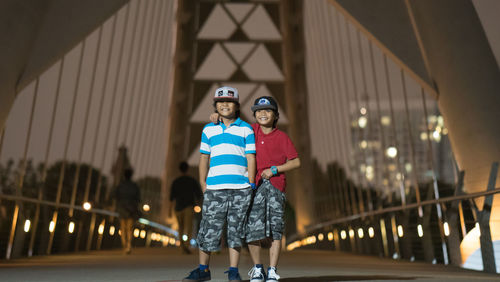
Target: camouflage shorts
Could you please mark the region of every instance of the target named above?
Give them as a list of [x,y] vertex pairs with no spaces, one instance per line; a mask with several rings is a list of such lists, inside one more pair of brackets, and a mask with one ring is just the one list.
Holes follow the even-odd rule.
[[227,235],[228,247],[232,248],[241,247],[243,243],[245,222],[252,194],[251,187],[243,189],[205,190],[201,221],[197,239],[200,250],[210,252],[220,250],[221,244],[221,237],[224,225],[227,221]]
[[246,241],[251,242],[263,239],[268,237],[274,240],[281,240],[284,228],[284,210],[286,197],[285,194],[273,186],[269,181],[264,181],[258,188],[253,199],[253,202],[250,208],[250,213],[246,228]]

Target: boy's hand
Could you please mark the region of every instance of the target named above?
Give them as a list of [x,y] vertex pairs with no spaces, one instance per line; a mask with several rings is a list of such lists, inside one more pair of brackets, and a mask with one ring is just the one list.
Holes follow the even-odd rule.
[[261,173],[261,177],[264,179],[270,179],[273,175],[273,174],[270,169],[266,169]]
[[219,123],[219,119],[220,117],[218,113],[212,113],[209,118],[211,122],[215,124]]

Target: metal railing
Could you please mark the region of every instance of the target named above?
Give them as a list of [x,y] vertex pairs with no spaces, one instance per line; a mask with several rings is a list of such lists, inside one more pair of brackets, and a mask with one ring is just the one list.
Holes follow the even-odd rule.
[[[398,258],[405,258],[401,252],[408,252],[405,257],[415,261],[415,245],[422,247],[424,252],[431,254],[424,254],[424,259],[435,264],[437,255],[433,252],[437,249],[443,250],[441,261],[445,264],[462,265],[462,256],[460,250],[460,242],[472,228],[468,230],[464,214],[463,201],[468,201],[475,223],[470,227],[477,228],[476,232],[479,236],[483,271],[496,274],[496,265],[490,226],[490,215],[494,195],[500,193],[500,188],[495,188],[499,164],[496,162],[492,164],[487,189],[481,192],[465,194],[463,188],[464,172],[460,172],[458,181],[453,196],[429,200],[425,200],[418,203],[406,204],[360,213],[331,220],[310,226],[305,230],[304,235],[295,234],[287,238],[287,249],[291,250],[301,247],[313,247],[355,252],[376,254],[387,257]],[[444,221],[436,220],[434,226],[430,220],[431,211],[427,210],[423,217],[416,213],[417,221],[417,228],[413,231],[409,219],[412,211],[435,205],[444,211]],[[443,242],[446,246],[436,247],[440,242],[432,243],[432,232],[439,231],[441,237],[446,238]],[[484,197],[484,205],[480,211],[473,199]],[[334,240],[334,244],[323,243]],[[364,236],[367,229],[369,236]],[[385,224],[389,218],[389,226]],[[323,233],[327,233],[327,241]],[[414,235],[418,233],[418,238]]]
[[[9,259],[14,256],[31,256],[35,254],[50,254],[56,248],[59,252],[72,251],[109,249],[120,247],[119,217],[118,213],[107,209],[93,208],[89,206],[79,206],[63,203],[58,203],[39,199],[0,193],[0,199],[5,207],[7,201],[22,207],[28,204],[34,204],[39,208],[43,206],[52,208],[62,214],[61,209],[71,210],[75,211],[73,217],[69,217],[56,224],[54,221],[44,222],[37,221],[33,222],[18,215],[16,225],[12,224],[9,239],[7,240],[5,258]],[[139,218],[134,226],[134,246],[160,246],[179,245],[178,232],[167,226],[157,223],[146,218]],[[50,234],[53,239],[56,232],[66,234],[57,237],[66,247],[53,247],[49,240],[39,239]],[[83,235],[85,226],[88,228],[88,236],[85,240]],[[36,252],[35,249],[47,251],[45,252]],[[99,223],[95,227],[96,217]],[[71,249],[70,246],[72,242],[74,245]],[[55,241],[53,245],[59,245]],[[66,225],[68,229],[64,230]],[[38,245],[34,246],[36,241]]]

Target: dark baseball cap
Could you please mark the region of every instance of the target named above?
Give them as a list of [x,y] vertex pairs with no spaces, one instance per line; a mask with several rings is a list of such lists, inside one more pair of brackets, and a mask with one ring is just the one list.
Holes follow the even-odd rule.
[[263,96],[258,98],[254,101],[254,105],[250,109],[254,112],[258,110],[266,109],[270,109],[275,111],[278,112],[278,106],[276,102],[273,97],[269,96]]

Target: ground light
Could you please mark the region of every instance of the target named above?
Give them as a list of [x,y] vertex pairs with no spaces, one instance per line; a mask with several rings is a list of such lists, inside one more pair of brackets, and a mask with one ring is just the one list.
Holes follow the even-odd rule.
[[75,227],[75,223],[72,221],[71,221],[68,226],[68,231],[71,235],[74,231]]
[[364,237],[364,232],[362,228],[359,228],[358,231],[358,237],[361,239],[365,238]]
[[443,227],[444,231],[444,235],[447,236],[451,235],[450,234],[450,231],[449,226],[447,222],[444,222]]
[[105,228],[104,224],[101,223],[98,228],[98,234],[101,235],[104,233],[104,228]]
[[418,235],[420,238],[423,237],[423,228],[421,224],[418,224],[417,229]]
[[24,226],[24,230],[26,233],[29,232],[30,228],[31,222],[30,220],[26,220]]
[[398,235],[399,237],[403,237],[404,235],[403,227],[402,225],[398,225],[397,229]]
[[49,231],[50,233],[54,232],[55,228],[55,222],[53,221],[51,221],[49,225]]
[[373,238],[374,236],[374,228],[373,227],[369,227],[368,232],[370,238]]

